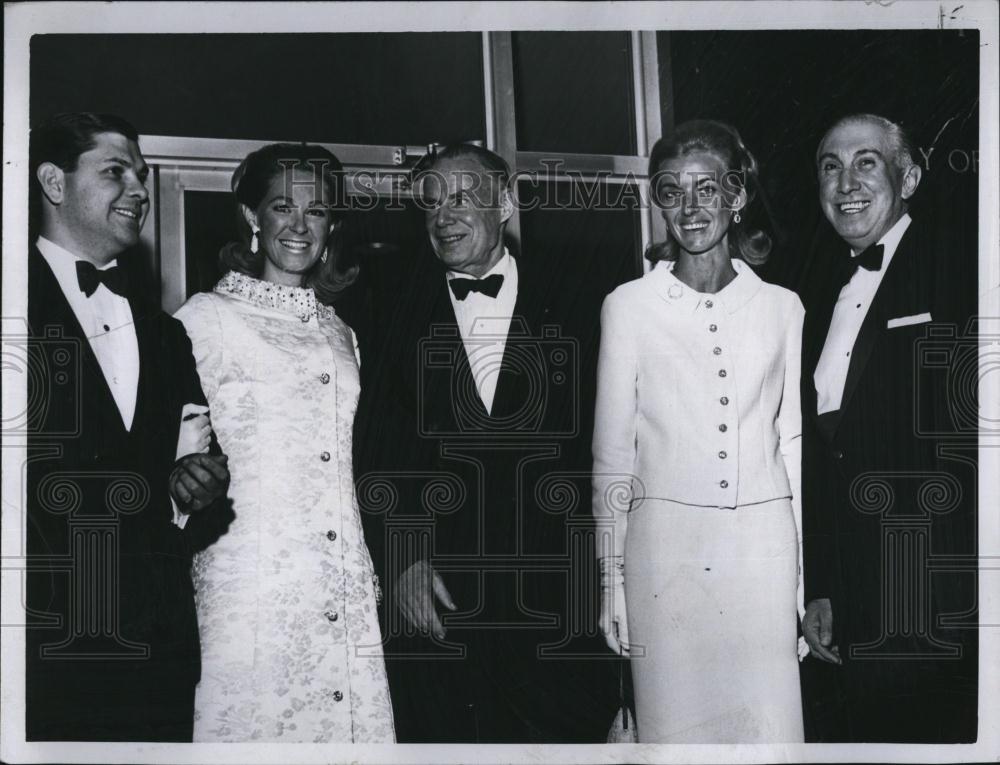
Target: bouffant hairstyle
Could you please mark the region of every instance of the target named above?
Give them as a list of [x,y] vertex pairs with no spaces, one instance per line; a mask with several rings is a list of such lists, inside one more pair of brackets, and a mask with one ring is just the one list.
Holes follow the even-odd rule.
[[[284,174],[297,170],[314,173],[322,178],[334,220],[340,222],[329,235],[327,242],[327,259],[325,263],[320,258],[306,277],[306,285],[313,289],[319,302],[330,306],[355,279],[358,272],[357,265],[341,271],[341,257],[343,246],[343,223],[346,219],[348,209],[344,171],[341,162],[329,151],[321,146],[305,144],[270,144],[249,154],[239,165],[232,177],[231,186],[237,202],[255,211],[264,200],[274,180]],[[262,249],[255,253],[250,252],[251,229],[237,204],[237,224],[240,235],[239,240],[225,245],[218,254],[223,270],[233,270],[257,278],[262,274],[266,255]]]
[[[723,195],[733,201],[742,190],[746,196],[746,204],[739,210],[740,221],[733,219],[730,223],[727,236],[731,257],[739,258],[754,266],[765,263],[772,248],[772,238],[768,231],[770,224],[760,189],[757,161],[745,145],[736,129],[725,123],[713,120],[693,120],[680,124],[672,134],[657,141],[650,154],[649,175],[653,203],[662,207],[657,188],[663,162],[697,152],[711,153],[717,157],[726,169],[726,174],[720,183]],[[651,261],[676,260],[678,245],[668,230],[666,241],[653,244],[647,249],[646,256]]]

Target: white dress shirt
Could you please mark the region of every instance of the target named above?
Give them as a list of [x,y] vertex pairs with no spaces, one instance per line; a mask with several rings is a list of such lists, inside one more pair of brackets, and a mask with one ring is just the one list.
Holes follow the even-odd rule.
[[[89,298],[80,288],[75,264],[83,259],[43,237],[37,239],[38,250],[45,259],[53,273],[95,355],[112,394],[126,429],[131,429],[135,412],[140,367],[138,345],[131,309],[127,299],[114,293],[101,283]],[[105,270],[118,265],[114,260],[99,270]]]
[[[503,275],[503,282],[495,299],[481,293],[470,291],[464,300],[458,300],[450,288],[448,290],[472,374],[480,397],[488,413],[491,412],[507,339],[517,298],[518,276],[516,261],[505,248],[504,254],[495,266],[479,279],[484,279],[495,274]],[[475,278],[462,273],[448,272],[445,276],[449,281],[456,278]]]
[[[814,382],[817,393],[817,414],[823,414],[840,409],[854,346],[869,309],[901,239],[911,222],[910,216],[905,213],[877,243],[883,245],[884,249],[881,269],[873,272],[859,266],[849,282],[842,288],[835,306],[825,343],[814,374]],[[852,258],[857,257],[860,252],[852,252]]]

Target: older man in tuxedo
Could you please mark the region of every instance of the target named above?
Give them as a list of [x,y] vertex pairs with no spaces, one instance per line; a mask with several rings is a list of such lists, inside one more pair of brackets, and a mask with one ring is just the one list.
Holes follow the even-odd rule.
[[912,220],[907,210],[921,180],[921,168],[913,161],[910,141],[899,126],[875,114],[845,116],[826,132],[816,153],[820,204],[841,242],[832,260],[815,267],[803,296],[806,307],[802,381],[803,421],[804,563],[807,606],[802,628],[813,655],[837,667],[845,707],[838,729],[819,732],[823,741],[967,743],[976,739],[977,695],[975,447],[954,423],[955,390],[941,361],[960,354],[975,307],[975,295],[965,274],[976,260],[942,247],[930,220]]
[[142,299],[119,256],[137,244],[150,201],[145,185],[148,172],[134,127],[113,114],[59,114],[31,131],[32,206],[39,233],[28,252],[29,351],[38,373],[29,379],[30,412],[27,481],[27,549],[30,561],[27,588],[26,737],[30,740],[191,741],[194,689],[199,677],[199,642],[189,570],[192,551],[204,541],[201,518],[220,509],[212,506],[224,494],[228,478],[225,456],[210,453],[211,431],[190,345],[182,325]]
[[364,381],[356,428],[358,490],[369,544],[386,596],[386,661],[400,742],[582,742],[605,739],[617,701],[609,655],[592,626],[596,603],[592,545],[584,521],[588,508],[567,498],[586,498],[587,468],[565,458],[564,445],[580,435],[576,346],[550,321],[534,275],[505,248],[504,231],[514,209],[507,164],[494,153],[473,145],[457,144],[424,159],[413,175],[432,253],[418,260],[404,294],[395,296],[387,331],[372,353],[362,347]]

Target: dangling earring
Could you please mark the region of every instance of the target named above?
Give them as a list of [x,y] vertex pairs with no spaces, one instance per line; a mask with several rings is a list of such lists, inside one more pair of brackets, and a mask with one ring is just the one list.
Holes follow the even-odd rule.
[[249,248],[251,254],[256,254],[259,249],[259,244],[258,237],[259,229],[255,225],[252,229],[252,235]]
[[325,264],[327,261],[328,257],[328,253],[326,249],[325,248],[320,257],[320,259],[321,263]]
[[733,222],[737,224],[741,222],[741,218],[740,213],[736,211],[733,216]]

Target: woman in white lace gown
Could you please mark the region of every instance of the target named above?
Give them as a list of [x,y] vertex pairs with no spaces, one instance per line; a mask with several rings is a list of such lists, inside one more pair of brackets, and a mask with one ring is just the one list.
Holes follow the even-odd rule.
[[362,530],[352,476],[352,426],[360,390],[355,337],[328,302],[350,280],[336,270],[338,216],[331,202],[343,199],[343,170],[334,156],[318,146],[270,145],[248,156],[234,174],[233,187],[246,229],[244,242],[227,246],[220,255],[231,269],[211,292],[196,295],[176,313],[189,332],[218,440],[229,457],[234,518],[217,541],[194,559],[194,577],[203,656],[195,703],[194,741],[325,742],[393,742],[394,730],[376,609],[377,584]]
[[762,281],[748,266],[766,258],[772,242],[753,220],[757,165],[734,129],[718,122],[686,122],[655,146],[649,159],[653,197],[661,207],[669,235],[650,274],[617,288],[604,302],[594,437],[594,513],[601,528],[602,628],[611,648],[630,654],[640,743],[770,743],[803,741],[796,633],[800,454],[799,363],[803,309],[795,293]]

